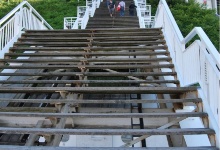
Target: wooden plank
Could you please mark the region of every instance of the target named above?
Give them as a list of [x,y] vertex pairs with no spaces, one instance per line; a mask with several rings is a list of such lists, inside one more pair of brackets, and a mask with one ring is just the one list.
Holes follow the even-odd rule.
[[87,41],[85,42],[16,42],[15,41],[14,46],[24,45],[39,46],[61,46],[59,45],[64,46],[62,45],[71,46],[85,46],[90,44],[91,43]]
[[[117,32],[121,31],[128,32],[135,32],[140,31],[138,32],[143,32],[145,31],[146,33],[150,31],[151,32],[161,31],[161,28],[109,28],[108,30],[104,29],[86,29],[82,30],[78,29],[80,30],[75,29],[73,30],[27,30],[24,32],[29,33],[37,33],[35,32],[40,33],[72,33],[70,32],[75,33],[87,33],[94,32],[92,33],[101,32],[105,32],[103,33],[115,31]],[[133,18],[132,19],[133,21]]]
[[0,107],[0,112],[18,112],[16,113],[23,112],[37,112],[52,113],[56,113],[57,111],[57,109],[53,107]]
[[0,98],[0,102],[18,102],[35,103],[68,103],[70,101],[75,104],[118,104],[135,103],[170,103],[179,103],[194,102],[194,103],[198,102],[202,102],[203,101],[199,98],[191,99],[166,99],[148,100],[140,100],[136,99],[132,100],[97,100],[89,100],[83,99],[83,100],[65,99],[16,99]]
[[91,37],[92,36],[84,37],[70,37],[62,36],[56,35],[58,36],[50,36],[34,37],[24,37],[18,38],[18,41],[46,41],[44,40],[51,41],[58,41],[62,40],[66,41],[71,40],[89,40],[87,39],[92,38],[94,40],[108,40],[106,41],[112,40],[116,41],[125,40],[141,40],[156,39],[160,39],[164,38],[163,35],[149,36],[148,35],[142,36],[144,35],[140,36],[127,36],[123,35],[118,37],[117,35],[117,37],[113,36],[103,37],[95,37],[97,36]]
[[43,93],[68,92],[81,93],[100,94],[104,93],[105,94],[123,94],[127,93],[132,94],[182,94],[186,92],[194,91],[198,88],[194,87],[0,87],[0,93]]
[[11,117],[47,117],[66,118],[157,118],[168,117],[172,118],[181,117],[207,117],[208,115],[207,113],[201,112],[196,112],[178,113],[41,113],[23,112],[0,112],[0,116]]
[[103,84],[109,83],[107,84],[116,83],[123,83],[125,84],[134,83],[138,84],[143,83],[172,83],[177,84],[180,82],[177,80],[19,80],[21,81],[17,80],[0,80],[0,84],[35,84],[33,83],[42,84],[40,83],[45,84],[49,83],[52,84],[58,83],[56,84],[98,84],[105,83]]
[[[138,51],[143,50],[147,51],[148,50],[164,49],[168,49],[166,45],[162,46],[153,45],[155,46],[125,46],[109,47],[90,47],[89,48],[92,51],[115,51],[124,50],[122,49],[127,50],[134,50]],[[55,50],[62,51],[81,51],[85,49],[89,49],[87,48],[89,47],[26,47],[18,46],[20,47],[11,47],[10,49],[11,51],[20,50],[37,51],[57,51]]]
[[203,128],[196,128],[190,129],[186,128],[182,129],[60,129],[44,128],[38,129],[40,128],[14,128],[0,127],[0,133],[11,134],[37,134],[42,135],[49,134],[53,135],[57,134],[68,135],[144,135],[148,134],[153,135],[189,135],[208,134],[215,134],[215,131],[211,129]]
[[120,72],[116,73],[102,72],[83,72],[85,73],[79,72],[57,72],[39,73],[20,73],[16,72],[14,73],[0,73],[0,76],[77,76],[81,75],[86,76],[109,76],[107,77],[114,76],[146,76],[172,76],[176,75],[176,72],[137,72],[133,73],[129,72]]
[[48,33],[44,32],[43,34],[39,32],[38,34],[38,32],[32,33],[23,33],[22,36],[28,37],[33,36],[37,37],[52,36],[56,35],[57,36],[74,37],[87,37],[89,36],[90,38],[92,34],[95,37],[101,37],[118,36],[124,35],[131,36],[139,36],[148,34],[146,35],[151,36],[155,36],[163,34],[160,32],[162,31],[158,31],[142,32],[137,32],[139,31],[135,32],[136,31],[129,32],[123,31],[119,31],[117,32],[96,32],[82,33],[84,32],[80,33],[81,32],[76,33],[70,32],[64,33],[60,32],[59,34],[59,32],[55,33]]
[[3,150],[18,150],[16,149],[23,150],[29,150],[27,149],[36,150],[46,150],[44,149],[51,150],[219,150],[215,147],[211,146],[191,147],[147,147],[143,148],[139,147],[131,147],[127,148],[117,147],[64,147],[40,146],[22,146],[4,145],[0,145],[0,149]]
[[25,63],[37,63],[54,62],[58,62],[56,63],[65,62],[81,62],[85,61],[86,62],[120,62],[135,63],[139,62],[142,63],[146,62],[161,61],[170,61],[171,59],[171,57],[166,57],[162,58],[119,58],[121,59],[115,58],[98,58],[78,59],[79,58],[73,59],[68,58],[66,59],[49,59],[45,58],[41,59],[0,59],[0,62],[5,62],[12,63],[10,62]]
[[96,69],[121,69],[142,68],[173,68],[174,66],[173,64],[169,64],[153,65],[121,65],[39,65],[33,64],[35,65],[28,65],[20,66],[16,65],[4,66],[0,66],[1,69],[43,69],[47,68],[48,69],[70,69],[79,68]]
[[[126,44],[126,46],[133,44],[158,44],[165,43],[165,40],[149,41],[135,41],[132,40],[128,41],[112,41],[102,42],[96,41],[92,41],[92,45],[111,45],[111,46],[115,45],[119,45]],[[64,46],[63,45],[67,46],[72,45],[86,45],[90,43],[90,42],[87,41],[83,42],[77,42],[79,41],[75,42],[76,41],[68,42],[45,42],[29,41],[24,41],[22,42],[15,42],[14,45],[50,45],[54,46],[56,45],[60,45]]]
[[5,53],[5,56],[12,56],[35,57],[41,57],[39,56],[48,57],[61,57],[68,56],[66,57],[79,56],[86,56],[84,55],[91,56],[143,56],[160,55],[167,55],[170,53],[166,51],[158,52],[130,52],[126,51],[128,52],[93,52],[89,53],[85,52],[69,52],[61,53],[63,52],[57,53]]

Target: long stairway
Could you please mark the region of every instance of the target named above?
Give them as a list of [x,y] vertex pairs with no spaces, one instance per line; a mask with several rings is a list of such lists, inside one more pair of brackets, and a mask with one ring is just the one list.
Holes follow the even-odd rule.
[[[196,87],[180,87],[176,72],[162,33],[161,28],[141,29],[120,24],[121,28],[114,28],[103,25],[101,30],[99,26],[82,30],[27,30],[22,35],[1,61],[1,70],[10,69],[0,73],[1,77],[10,77],[6,80],[0,80],[1,109],[0,116],[0,149],[27,149],[31,146],[50,146],[46,149],[72,149],[77,150],[90,149],[95,150],[104,149],[108,150],[143,149],[138,147],[165,150],[169,149],[182,150],[190,149],[197,150],[215,150],[215,132],[208,126],[208,115],[202,110],[202,101],[198,96]],[[211,145],[188,147],[184,137],[192,135],[199,135],[206,136]],[[199,118],[205,127],[181,128],[180,122],[189,117]],[[159,141],[154,145],[148,140],[150,136],[157,138],[168,146],[161,146]],[[192,112],[180,112],[186,107],[195,107]],[[67,142],[71,143],[69,147],[62,148],[57,146],[66,146]],[[98,20],[96,15],[90,21]]]
[[[90,19],[88,23],[86,28],[88,29],[97,28],[139,28],[139,24],[138,17],[136,16],[129,16],[129,6],[132,1],[133,0],[128,0],[124,2],[126,2],[125,15],[126,16],[121,17],[119,12],[115,10],[113,17],[110,17],[109,11],[108,9],[105,1],[101,3],[99,8],[97,9],[96,9],[94,17],[90,18]],[[116,1],[116,7],[117,5],[119,1]]]

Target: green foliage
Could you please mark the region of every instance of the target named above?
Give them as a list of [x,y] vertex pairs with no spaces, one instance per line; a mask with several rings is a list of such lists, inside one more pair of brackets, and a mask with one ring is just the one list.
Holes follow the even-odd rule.
[[[28,0],[28,1],[50,25],[55,29],[63,29],[63,18],[66,17],[75,17],[77,12],[77,6],[84,6],[86,5],[84,0],[79,0],[79,4],[78,5],[78,0]],[[11,11],[15,6],[19,4],[22,0],[10,0],[10,2],[0,1],[0,18],[4,17],[7,13]]]
[[[218,17],[216,15],[214,10],[209,9],[205,9],[204,6],[197,3],[196,4],[194,0],[189,0],[189,3],[185,3],[184,0],[167,0],[167,2],[176,21],[184,37],[187,36],[190,31],[195,27],[202,27],[205,32],[217,49],[219,49],[220,46],[219,41],[220,37],[219,26],[220,21]],[[157,7],[159,1],[155,0],[149,0],[149,1],[152,6],[153,7]],[[152,12],[154,12],[155,8],[152,8]],[[156,13],[152,13],[153,16]]]
[[202,27],[205,32],[208,36],[217,49],[219,49],[219,18],[215,15],[215,11],[210,9],[204,9],[203,6],[191,0],[190,2],[186,4],[186,3],[183,4],[179,3],[171,7],[172,14],[173,14],[176,21],[184,37],[195,27]]
[[0,1],[0,20],[2,18],[7,14],[15,7],[20,3],[19,0],[15,1],[13,1],[9,3],[6,1],[2,1],[4,0]]

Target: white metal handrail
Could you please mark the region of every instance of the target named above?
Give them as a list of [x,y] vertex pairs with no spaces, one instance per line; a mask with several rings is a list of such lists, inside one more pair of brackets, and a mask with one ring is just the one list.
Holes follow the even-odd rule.
[[82,19],[81,24],[81,29],[85,29],[89,20],[89,9],[87,8]]
[[64,29],[78,29],[78,22],[77,17],[65,17],[64,20]]
[[89,7],[85,6],[78,6],[77,9],[77,18],[79,25],[81,28],[81,29],[85,29],[89,19]]
[[89,9],[89,14],[92,18],[93,17],[97,6],[97,4],[96,0],[86,0],[86,5]]
[[86,0],[86,6],[78,6],[77,9],[77,17],[65,17],[64,20],[64,29],[79,29],[80,26],[80,29],[85,29],[87,25],[89,18],[89,17],[93,17],[95,12],[96,8],[99,8],[100,4],[103,0]]
[[4,53],[8,51],[9,47],[16,41],[20,34],[23,29],[53,29],[30,4],[26,1],[25,1],[21,3],[16,7],[13,10],[0,20],[0,45],[0,57],[2,58],[4,57]]
[[154,20],[154,16],[151,16],[151,5],[146,5],[146,0],[134,0],[134,2],[137,7],[136,9],[138,18],[139,18],[139,24],[140,28],[151,28],[153,26]]
[[[209,115],[210,127],[216,131],[217,145],[220,146],[220,134],[219,136],[220,130],[220,76],[220,55],[217,50],[212,43],[201,27],[196,27],[184,38],[181,33],[179,28],[165,0],[160,0],[155,18],[155,23],[154,27],[161,27],[165,37],[172,59],[180,81],[181,86],[189,86],[194,84],[199,83],[200,86],[199,91],[199,95],[203,100],[204,105],[204,109]],[[185,48],[187,43],[196,35],[199,35],[200,39],[193,42],[189,47]]]

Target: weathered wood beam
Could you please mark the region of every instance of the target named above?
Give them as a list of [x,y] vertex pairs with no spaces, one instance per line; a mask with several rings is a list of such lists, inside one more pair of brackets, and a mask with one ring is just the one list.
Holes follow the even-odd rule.
[[170,103],[182,103],[191,102],[198,103],[196,102],[201,102],[203,101],[199,98],[191,99],[166,99],[148,100],[143,100],[145,99],[140,100],[136,99],[132,100],[97,100],[90,100],[82,99],[84,100],[68,99],[16,99],[0,98],[0,102],[17,102],[34,103],[68,103],[70,101],[75,104],[118,104],[135,103]]
[[84,50],[89,49],[92,51],[114,51],[129,50],[144,51],[160,49],[165,49],[167,48],[166,44],[165,46],[159,46],[156,45],[152,46],[125,46],[109,47],[21,47],[23,46],[17,47],[12,47],[11,46],[10,51],[22,50],[35,51],[80,51]]
[[[115,41],[111,42],[113,41],[103,42],[93,41],[92,44],[95,45],[104,46],[108,46],[125,45],[127,46],[132,45],[140,45],[144,44],[143,45],[147,44],[148,45],[152,45],[165,44],[165,40],[149,41],[135,41],[131,40],[129,41]],[[64,46],[62,45],[71,46],[85,46],[91,43],[89,42],[77,42],[79,41],[75,42],[74,41],[72,42],[36,42],[32,41],[28,42],[24,41],[25,42],[15,42],[14,45],[17,46],[23,45],[40,46]]]
[[0,133],[9,134],[37,134],[42,135],[49,134],[53,135],[57,134],[62,135],[106,135],[152,135],[189,135],[208,134],[215,134],[215,132],[213,129],[201,128],[196,128],[190,129],[186,128],[182,129],[58,129],[40,128],[42,129],[36,128],[12,128],[0,127]]
[[23,33],[22,36],[26,37],[30,37],[34,36],[37,37],[52,36],[57,35],[55,36],[75,37],[91,37],[91,35],[94,37],[101,37],[118,36],[126,35],[129,36],[142,36],[140,35],[145,36],[147,34],[149,36],[157,36],[162,34],[162,32],[161,31],[151,32],[153,31],[149,32],[137,32],[133,31],[133,32],[120,31],[118,32],[101,32],[85,33],[75,33],[71,32],[67,33],[63,33],[59,32],[55,33],[46,33],[48,32],[40,33],[41,32],[37,33],[38,32],[32,33]]
[[164,94],[181,94],[187,92],[194,91],[198,88],[194,87],[0,87],[0,93],[45,93],[64,92],[84,93],[96,94],[100,93],[99,94],[103,93],[108,94],[123,94],[127,93],[132,94],[155,94],[159,93]]
[[22,112],[0,112],[0,116],[4,116],[11,117],[9,116],[16,117],[47,117],[66,118],[106,118],[154,118],[171,117],[173,118],[178,117],[206,117],[208,116],[207,113],[201,112],[197,112],[179,113],[40,113]]
[[56,63],[63,62],[105,62],[124,62],[135,63],[139,62],[142,63],[146,62],[163,61],[170,61],[171,59],[171,57],[166,57],[162,58],[152,58],[154,59],[148,58],[119,58],[121,59],[113,58],[92,58],[84,59],[86,58],[78,59],[52,59],[48,60],[48,58],[36,59],[0,59],[0,62],[5,62],[12,63],[10,62],[27,63],[36,63],[53,62],[58,62]]
[[56,84],[54,83],[61,84],[98,84],[105,83],[103,84],[109,83],[107,84],[114,83],[128,83],[126,84],[133,83],[139,84],[142,83],[172,83],[177,84],[180,82],[177,80],[20,80],[22,81],[16,80],[17,81],[11,80],[0,80],[0,83],[3,84],[35,84],[33,83],[42,84]]
[[170,53],[166,51],[161,51],[163,52],[93,52],[89,53],[83,52],[69,52],[49,53],[43,52],[45,53],[5,53],[5,56],[21,56],[26,57],[42,57],[40,56],[47,57],[62,57],[67,56],[65,57],[79,56],[83,56],[87,55],[92,56],[135,56],[140,56],[157,55],[167,55]]
[[59,40],[57,41],[61,40],[65,41],[72,40],[70,41],[74,40],[78,40],[76,41],[83,40],[89,40],[91,38],[94,40],[108,40],[106,41],[113,40],[117,41],[124,40],[140,40],[157,39],[162,39],[163,37],[162,35],[150,36],[147,35],[143,36],[144,35],[138,36],[124,36],[126,35],[120,36],[119,35],[116,37],[117,36],[100,37],[95,37],[97,36],[92,37],[88,36],[89,37],[71,37],[59,36],[53,37],[55,36],[50,36],[34,37],[22,37],[17,40],[20,41],[30,41],[34,40],[41,41],[52,41]]
[[108,30],[104,29],[97,28],[95,29],[91,29],[77,30],[73,29],[75,30],[26,30],[26,33],[54,33],[92,33],[90,32],[95,33],[110,33],[108,32],[112,33],[112,31],[115,31],[117,34],[119,31],[130,32],[145,32],[145,34],[149,32],[161,32],[161,28],[109,28]]
[[173,64],[169,64],[153,65],[38,65],[34,64],[36,65],[28,65],[20,66],[16,65],[4,66],[0,66],[1,69],[46,69],[44,68],[53,69],[69,69],[80,68],[97,69],[123,69],[140,68],[173,68],[174,66]]
[[57,109],[52,107],[0,107],[0,112],[18,112],[16,113],[23,112],[37,112],[52,113],[56,113],[57,111]]
[[112,73],[106,72],[54,72],[36,73],[26,73],[17,72],[13,73],[0,73],[0,76],[77,76],[81,75],[86,76],[171,76],[176,75],[176,72],[133,72],[135,73],[127,72],[110,72]]

